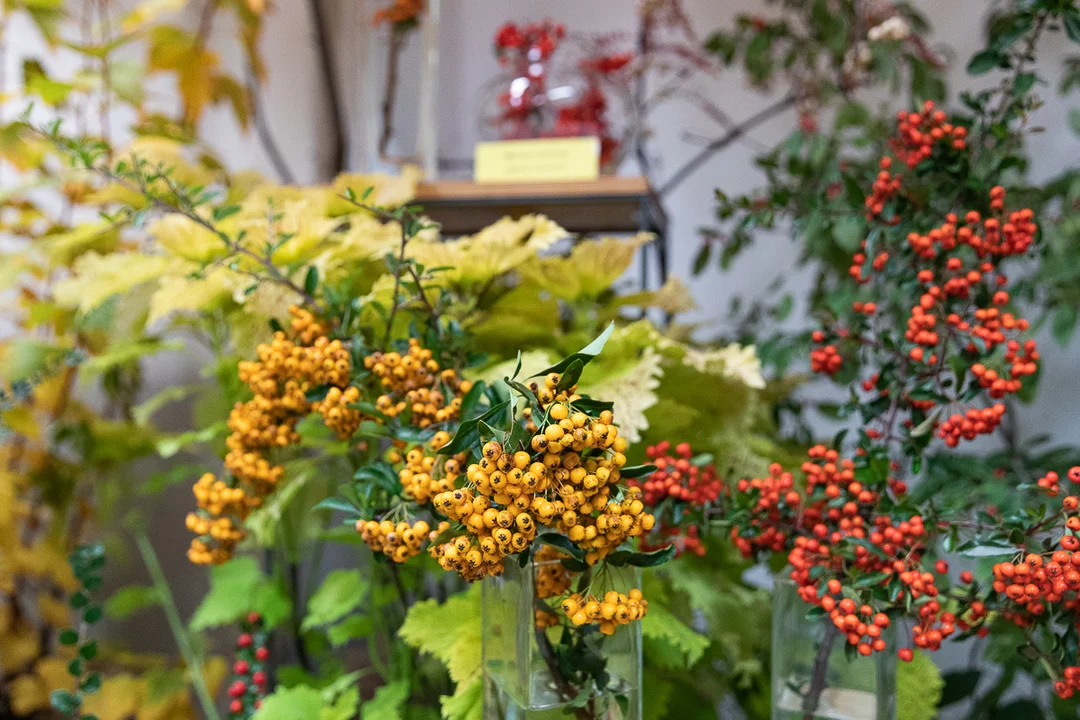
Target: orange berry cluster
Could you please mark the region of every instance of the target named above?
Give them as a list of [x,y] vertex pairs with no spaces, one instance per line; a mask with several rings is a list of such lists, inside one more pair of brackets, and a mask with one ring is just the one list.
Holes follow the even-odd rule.
[[[193,487],[199,509],[187,517],[186,526],[199,536],[192,541],[187,557],[196,564],[219,564],[229,560],[236,545],[246,536],[241,526],[250,511],[261,506],[265,497],[274,491],[283,478],[285,470],[267,457],[268,451],[297,443],[300,439],[295,429],[298,421],[314,409],[322,414],[327,424],[342,434],[359,424],[359,414],[346,406],[359,398],[359,390],[348,387],[352,369],[350,354],[340,341],[326,338],[326,327],[308,311],[292,306],[289,333],[276,332],[271,343],[258,345],[256,362],[241,361],[238,365],[238,376],[253,392],[253,399],[235,405],[229,415],[228,426],[231,432],[226,441],[228,451],[223,463],[230,476],[227,480],[205,474]],[[328,386],[327,398],[313,405],[305,397],[313,387]]]
[[606,409],[594,417],[573,408],[579,397],[572,388],[559,389],[559,374],[552,374],[530,386],[546,416],[538,428],[530,413],[525,416],[533,434],[528,443],[530,451],[506,448],[496,440],[484,444],[479,460],[466,468],[466,487],[437,494],[432,501],[437,511],[463,525],[466,533],[430,550],[444,569],[455,569],[469,581],[503,572],[503,557],[528,549],[540,526],[554,527],[582,549],[588,564],[595,564],[624,541],[653,529],[655,518],[644,511],[639,489],[629,488],[620,503],[610,499],[621,479],[619,468],[625,465],[626,440],[619,436],[612,412]]
[[961,439],[972,440],[980,434],[992,434],[996,429],[1001,421],[1006,409],[1002,403],[997,403],[987,408],[973,408],[968,410],[963,414],[954,414],[940,424],[938,434],[948,447],[956,447]]
[[[872,186],[871,193],[865,198],[866,219],[871,220],[880,217],[884,210],[885,204],[898,193],[901,187],[901,180],[899,176],[891,174],[892,160],[888,157],[883,157],[879,163],[879,172]],[[890,221],[894,224],[899,222],[899,217],[895,217]]]
[[453,369],[441,369],[431,350],[423,348],[416,338],[410,338],[408,349],[404,354],[395,351],[385,352],[378,351],[364,358],[364,365],[378,380],[383,392],[376,400],[375,408],[388,417],[396,417],[407,410],[411,411],[411,424],[423,428],[435,423],[444,423],[458,418],[463,397],[473,387],[470,381],[460,379]]
[[896,135],[891,141],[892,150],[898,159],[912,169],[932,155],[934,146],[939,143],[947,145],[954,150],[965,150],[966,144],[967,128],[947,123],[947,116],[942,110],[935,110],[935,104],[931,101],[925,101],[921,112],[900,111],[897,115],[898,126]]
[[558,561],[568,556],[545,544],[534,554],[535,572],[534,580],[537,598],[545,599],[560,596],[569,591],[572,581],[572,573]]
[[362,412],[348,406],[359,401],[360,397],[360,390],[356,387],[348,387],[344,391],[337,387],[331,387],[323,399],[312,404],[312,410],[323,416],[326,426],[335,431],[340,439],[348,439],[357,431],[364,417]]
[[[810,354],[811,371],[832,376],[840,370],[843,364],[843,358],[839,353],[835,345],[827,344],[821,347],[813,349]],[[817,343],[824,343],[825,335],[820,331],[815,331],[812,335],[812,340]]]
[[722,484],[716,474],[715,465],[711,463],[702,467],[694,466],[690,461],[693,456],[691,446],[687,443],[680,443],[675,448],[677,457],[670,455],[671,443],[667,440],[646,449],[646,455],[657,468],[643,484],[633,479],[628,483],[632,486],[641,486],[644,492],[643,502],[649,506],[655,506],[668,497],[691,504],[702,505],[716,501],[720,495]]
[[[450,458],[441,459],[433,455],[428,455],[419,447],[414,447],[407,452],[404,459],[404,467],[399,471],[398,476],[406,496],[423,505],[429,503],[435,495],[453,490],[461,471],[461,465],[464,459],[464,453]],[[450,441],[450,435],[445,431],[439,431],[429,442],[429,447],[436,452]]]
[[424,9],[424,0],[392,0],[387,6],[380,8],[374,13],[373,21],[376,26],[385,23],[402,26],[411,26],[418,22],[419,17]]
[[438,535],[438,531],[433,531],[426,521],[420,520],[411,524],[404,521],[395,522],[385,519],[381,521],[360,519],[356,523],[356,528],[367,545],[375,552],[380,552],[396,563],[403,563],[421,552],[423,543],[428,540],[432,540]]
[[561,606],[564,613],[576,627],[588,624],[598,624],[599,631],[606,635],[613,635],[618,625],[624,625],[642,618],[647,614],[648,601],[644,599],[641,590],[635,588],[624,594],[613,590],[607,592],[601,599],[590,594],[584,596],[579,593],[574,593],[562,601]]
[[[868,605],[857,606],[854,600],[846,597],[837,602],[829,595],[823,597],[822,607],[828,611],[834,626],[844,634],[849,644],[855,646],[860,655],[868,656],[874,652],[882,652],[886,647],[886,642],[882,635],[883,631],[890,626],[890,618],[884,613],[876,612]],[[839,593],[841,589],[839,580],[829,580],[829,590],[835,594]]]

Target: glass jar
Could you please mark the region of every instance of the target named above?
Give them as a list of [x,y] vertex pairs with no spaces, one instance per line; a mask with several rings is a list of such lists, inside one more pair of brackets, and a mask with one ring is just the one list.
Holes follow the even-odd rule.
[[434,179],[437,169],[435,103],[437,91],[439,0],[375,0],[363,6],[368,10],[363,92],[365,169],[370,172],[395,172],[408,165],[421,166],[427,179]]
[[[613,635],[602,635],[593,624],[574,628],[566,619],[559,606],[563,593],[542,599],[551,583],[571,583],[566,592],[583,591],[587,585],[591,594],[602,597],[609,589],[622,592],[641,587],[639,568],[608,568],[590,582],[587,573],[569,575],[558,560],[531,561],[522,568],[514,558],[508,558],[503,576],[483,580],[482,645],[485,690],[484,720],[552,720],[570,717],[580,720],[641,720],[642,655],[641,624],[637,620],[617,627]],[[582,685],[565,671],[565,661],[560,662],[560,643],[569,640],[574,644],[573,654],[578,658],[588,657],[590,663],[600,663],[607,680],[603,688],[590,681]]]
[[896,682],[897,662],[895,632],[889,628],[882,634],[888,645],[887,650],[865,657],[849,652],[845,636],[834,627],[828,616],[808,620],[807,612],[812,608],[800,598],[795,584],[784,576],[776,581],[773,597],[772,684],[772,720],[894,720],[896,712]]
[[563,48],[571,40],[562,25],[545,22],[521,25],[506,23],[495,36],[496,53],[503,70],[483,87],[480,95],[479,136],[482,140],[523,140],[545,138],[596,137],[601,171],[610,174],[616,170],[624,154],[625,117],[628,109],[628,73],[623,71],[630,59],[626,54],[587,56],[577,42]]

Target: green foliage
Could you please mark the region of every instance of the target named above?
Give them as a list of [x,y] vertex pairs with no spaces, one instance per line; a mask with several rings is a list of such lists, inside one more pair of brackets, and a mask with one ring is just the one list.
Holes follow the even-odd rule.
[[75,649],[75,657],[67,665],[68,672],[74,680],[74,691],[63,689],[54,690],[50,695],[50,701],[53,708],[75,720],[97,720],[94,716],[82,713],[81,708],[87,695],[94,693],[101,687],[102,679],[101,673],[88,669],[98,652],[97,641],[85,639],[85,629],[97,622],[102,618],[102,607],[91,602],[91,594],[102,586],[102,572],[105,562],[104,549],[99,545],[84,545],[75,549],[69,556],[69,563],[80,587],[69,597],[69,605],[80,618],[78,629],[68,629],[61,632],[60,639],[61,644]]
[[479,585],[474,585],[467,590],[452,597],[442,604],[433,598],[417,603],[411,607],[398,633],[399,638],[421,652],[433,655],[445,664],[453,681],[458,684],[459,690],[478,673],[481,662],[480,642],[481,594]]
[[644,637],[665,642],[677,649],[684,655],[685,668],[690,668],[702,657],[710,642],[709,638],[696,632],[682,622],[664,606],[657,601],[652,601],[649,607],[649,612],[641,623],[641,629]]
[[262,616],[267,627],[272,628],[290,615],[292,602],[281,591],[277,583],[265,577],[252,557],[241,557],[212,569],[210,575],[210,589],[190,620],[191,630],[201,630],[216,626],[232,624],[255,611]]
[[119,589],[111,595],[104,605],[105,612],[112,619],[123,619],[143,609],[160,604],[161,600],[160,595],[153,586],[131,585]]
[[932,720],[937,716],[938,706],[945,684],[940,671],[926,652],[916,651],[911,663],[898,663],[896,704],[897,708],[897,720]]
[[363,703],[360,708],[360,720],[383,720],[402,720],[402,708],[409,695],[409,687],[407,681],[399,680],[380,686],[372,699]]
[[336,570],[329,574],[308,601],[307,612],[300,629],[305,630],[315,627],[331,624],[345,616],[361,604],[367,594],[368,584],[363,578],[359,570]]
[[252,717],[252,720],[296,720],[300,718],[321,718],[324,705],[320,690],[304,685],[299,685],[291,688],[280,687],[273,693],[263,699],[260,707]]

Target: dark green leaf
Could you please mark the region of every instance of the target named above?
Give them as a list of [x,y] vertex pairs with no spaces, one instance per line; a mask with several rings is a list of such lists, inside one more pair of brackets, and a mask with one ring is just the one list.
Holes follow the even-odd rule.
[[977,75],[983,74],[999,66],[1001,59],[1000,54],[994,50],[988,49],[980,52],[973,56],[969,62],[967,68],[968,74]]
[[558,363],[532,376],[536,377],[553,373],[561,373],[576,361],[580,361],[583,366],[587,364],[601,352],[614,330],[615,325],[612,321],[601,334],[584,348],[562,360]]
[[318,267],[310,266],[305,277],[304,288],[305,293],[310,296],[313,296],[318,285],[319,277]]
[[675,555],[677,548],[673,544],[661,549],[650,552],[618,551],[610,554],[604,561],[616,567],[627,565],[638,567],[654,567],[665,563],[672,559]]
[[658,469],[656,465],[648,464],[634,466],[628,466],[619,469],[620,476],[625,479],[637,478],[654,473]]
[[552,532],[549,532],[538,535],[537,540],[542,543],[553,547],[569,555],[578,560],[583,561],[585,556],[584,551],[565,536],[561,534]]

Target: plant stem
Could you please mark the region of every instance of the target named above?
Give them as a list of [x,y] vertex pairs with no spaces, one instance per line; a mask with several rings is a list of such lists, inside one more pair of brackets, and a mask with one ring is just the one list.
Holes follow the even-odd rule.
[[825,621],[825,634],[816,654],[811,677],[811,681],[803,702],[804,720],[813,720],[814,716],[819,704],[821,695],[826,686],[826,679],[829,661],[833,646],[839,635],[839,631],[831,621]]
[[213,701],[203,675],[201,660],[195,652],[186,629],[181,619],[168,583],[149,538],[144,531],[138,529],[135,533],[136,546],[150,575],[153,586],[159,597],[169,625],[180,652],[189,670],[192,685],[207,720],[221,720]]
[[[573,700],[577,695],[577,691],[563,675],[560,669],[557,656],[544,628],[534,627],[534,634],[538,650],[550,674],[552,680],[565,701]],[[574,708],[574,715],[577,720],[593,720],[593,714],[584,707]],[[550,608],[540,597],[534,597],[534,608],[548,613],[552,612]]]
[[249,60],[245,65],[246,81],[253,122],[260,142],[281,181],[286,184],[292,184],[296,181],[267,123],[258,80]]
[[387,72],[383,97],[381,107],[381,120],[382,124],[378,146],[379,159],[385,162],[390,161],[388,151],[393,135],[393,119],[398,79],[398,71],[401,49],[403,48],[406,35],[391,28],[387,56]]
[[665,196],[678,186],[715,154],[738,140],[751,129],[794,106],[799,101],[800,97],[797,93],[791,93],[747,119],[731,128],[726,134],[711,142],[673,174],[658,190],[659,196]]
[[338,87],[337,76],[329,36],[327,19],[324,14],[323,3],[318,0],[309,0],[316,37],[316,49],[318,54],[326,88],[332,124],[330,133],[331,177],[346,169],[346,147],[345,118]]

